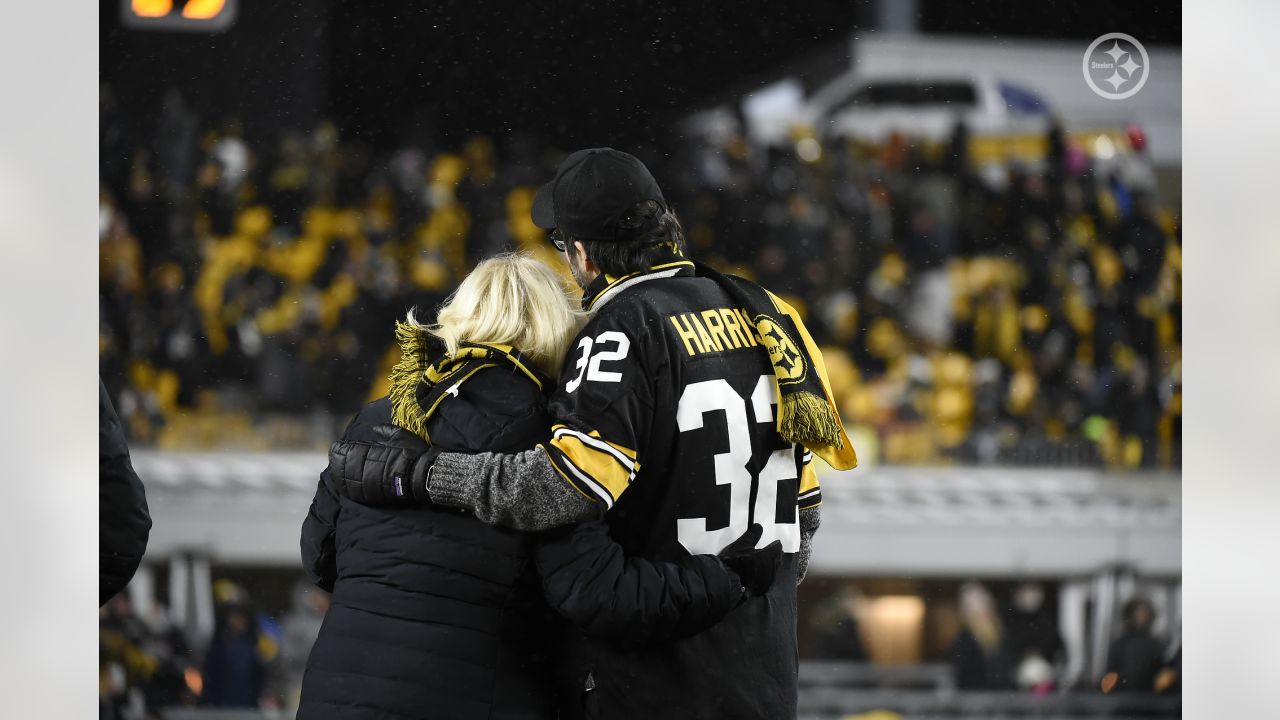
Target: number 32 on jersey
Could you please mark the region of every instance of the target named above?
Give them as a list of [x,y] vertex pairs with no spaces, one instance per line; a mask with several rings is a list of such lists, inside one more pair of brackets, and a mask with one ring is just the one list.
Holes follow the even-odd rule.
[[776,540],[781,541],[784,552],[793,553],[800,549],[800,534],[798,520],[782,524],[776,521],[778,483],[797,479],[796,449],[792,448],[777,449],[771,454],[758,476],[759,489],[753,507],[750,501],[753,477],[747,467],[753,456],[748,403],[755,423],[773,423],[777,393],[772,375],[761,375],[749,399],[742,398],[724,378],[693,383],[686,387],[679,401],[677,412],[678,430],[683,433],[703,428],[705,414],[724,412],[728,438],[728,450],[713,457],[716,485],[729,485],[729,522],[725,528],[709,529],[707,518],[678,519],[677,527],[679,541],[691,554],[715,554],[745,533],[753,522],[762,524],[763,533],[756,547],[761,548]]
[[[617,331],[606,331],[594,338],[582,337],[577,347],[580,353],[575,365],[579,373],[566,383],[565,390],[569,393],[575,392],[584,380],[603,382],[621,382],[622,373],[601,369],[601,363],[625,359],[630,349],[630,341],[626,335]],[[593,354],[593,347],[600,349],[610,343],[614,344],[611,349]]]

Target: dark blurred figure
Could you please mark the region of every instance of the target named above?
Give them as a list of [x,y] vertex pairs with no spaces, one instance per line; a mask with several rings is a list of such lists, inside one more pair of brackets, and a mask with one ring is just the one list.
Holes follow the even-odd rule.
[[926,272],[944,267],[952,252],[952,237],[950,229],[942,225],[932,211],[926,207],[920,207],[910,214],[908,225],[904,228],[903,257],[912,271],[920,273]]
[[157,172],[163,194],[175,204],[181,199],[194,177],[199,126],[199,117],[177,88],[171,86],[165,94],[158,126],[155,131],[154,146],[156,150]]
[[1044,589],[1039,583],[1026,582],[1015,588],[1011,609],[1005,621],[1005,627],[1009,649],[1017,660],[1028,654],[1034,653],[1053,663],[1063,650],[1063,643],[1057,627],[1056,619],[1051,615],[1044,603]]
[[861,600],[861,594],[854,588],[846,588],[837,592],[823,604],[815,614],[815,623],[819,628],[814,632],[811,658],[816,659],[867,662],[869,658],[861,636],[858,618]]
[[1047,147],[1045,179],[1050,198],[1056,209],[1061,207],[1063,200],[1065,182],[1067,174],[1067,140],[1065,131],[1060,118],[1052,115],[1046,134],[1046,143]]
[[1009,657],[1016,666],[1015,679],[1020,687],[1035,690],[1048,690],[1053,684],[1052,667],[1058,665],[1064,646],[1058,630],[1056,619],[1048,612],[1044,602],[1044,588],[1039,583],[1027,582],[1020,585],[1015,589],[1010,610],[1005,619],[1005,632]]
[[1134,597],[1126,603],[1123,610],[1124,628],[1121,634],[1109,648],[1106,672],[1116,674],[1115,692],[1155,692],[1157,676],[1164,665],[1164,644],[1152,633],[1151,628],[1155,615],[1153,605],[1143,597]]
[[192,405],[192,395],[208,370],[208,348],[204,340],[199,313],[192,300],[184,272],[178,263],[166,262],[154,268],[145,297],[146,309],[149,322],[139,328],[136,334],[136,347],[155,367],[172,370],[179,378],[179,402]]
[[505,217],[505,198],[509,189],[498,176],[498,160],[493,140],[484,136],[474,136],[466,142],[462,149],[462,155],[467,168],[456,190],[457,198],[470,215],[471,223],[470,241],[466,245],[467,264],[473,265],[492,255],[513,249],[512,241],[506,230]]
[[189,646],[181,631],[168,621],[163,609],[149,620],[137,615],[127,594],[121,594],[111,599],[100,611],[100,651],[99,720],[109,720],[153,717],[155,709],[188,703],[191,697],[186,686],[185,672],[191,666]]
[[215,707],[258,707],[264,689],[266,669],[259,651],[259,633],[256,621],[247,607],[238,603],[230,603],[223,606],[205,659],[203,692],[200,704]]
[[1149,191],[1141,190],[1133,194],[1133,210],[1117,227],[1115,245],[1123,263],[1127,282],[1135,295],[1150,292],[1155,283],[1160,269],[1164,262],[1168,237],[1155,218],[1155,200]]
[[242,136],[242,129],[238,120],[232,119],[225,123],[220,136],[212,145],[197,172],[196,183],[199,204],[209,218],[209,230],[214,236],[223,237],[233,234],[239,195],[251,169],[252,155]]
[[162,708],[194,704],[195,697],[187,683],[187,672],[195,666],[195,660],[191,645],[181,628],[170,619],[166,608],[158,607],[149,625],[149,635],[143,648],[154,660],[154,669],[150,680],[144,687],[147,706],[153,708]]
[[1004,631],[996,610],[994,599],[982,585],[970,582],[961,587],[959,603],[963,628],[954,641],[949,653],[958,688],[964,690],[1001,690],[1012,688],[1012,670]]
[[272,212],[276,227],[292,238],[302,233],[302,219],[304,212],[313,200],[311,171],[303,138],[297,131],[290,131],[283,134],[279,144],[275,167],[267,174],[266,191],[266,201]]
[[99,595],[100,607],[123,589],[135,574],[145,551],[152,524],[142,483],[132,467],[122,426],[100,377],[99,403],[100,507],[99,549]]
[[953,127],[948,142],[948,146],[943,162],[943,169],[957,179],[962,179],[968,174],[970,166],[970,140],[971,134],[967,124],[960,118]]
[[128,595],[119,595],[100,608],[99,659],[99,720],[112,720],[129,717],[142,717],[145,712],[146,702],[141,686],[148,680],[151,663],[142,649],[147,633],[145,623],[135,615]]

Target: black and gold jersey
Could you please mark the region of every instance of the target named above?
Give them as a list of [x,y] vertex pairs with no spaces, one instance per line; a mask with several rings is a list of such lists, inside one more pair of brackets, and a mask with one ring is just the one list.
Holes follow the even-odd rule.
[[784,440],[777,430],[777,385],[766,347],[744,314],[714,280],[696,276],[690,263],[678,262],[633,277],[618,279],[593,298],[591,318],[576,340],[548,407],[556,422],[551,440],[542,445],[557,472],[584,496],[603,505],[612,538],[630,554],[657,560],[672,560],[686,553],[715,554],[757,523],[763,528],[758,547],[779,540],[787,554],[770,592],[751,599],[713,627],[693,637],[646,649],[626,649],[578,634],[566,642],[563,678],[569,706],[620,718],[788,718],[796,715],[796,586],[801,540],[798,509],[816,507],[822,500],[808,450]]
[[800,539],[797,509],[817,506],[822,498],[808,450],[782,439],[776,429],[777,385],[763,343],[741,308],[736,307],[714,281],[695,277],[687,263],[672,263],[672,267],[617,281],[597,297],[591,318],[572,348],[550,406],[557,423],[546,449],[555,468],[583,495],[606,506],[614,537],[631,552],[657,558],[674,551],[677,544],[693,554],[715,554],[758,522],[763,528],[760,547],[779,539],[786,553],[798,552]]

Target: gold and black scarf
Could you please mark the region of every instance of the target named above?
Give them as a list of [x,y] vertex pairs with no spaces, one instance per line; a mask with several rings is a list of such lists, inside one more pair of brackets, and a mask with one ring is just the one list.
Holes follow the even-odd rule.
[[695,262],[696,275],[715,281],[735,303],[745,309],[760,341],[767,350],[779,389],[779,408],[777,428],[781,436],[788,441],[802,444],[837,469],[850,469],[857,465],[856,454],[846,434],[834,401],[822,356],[799,315],[793,308],[762,287],[743,278],[723,274],[703,263]]
[[392,404],[392,422],[431,442],[427,427],[429,421],[444,399],[457,394],[458,387],[480,370],[491,367],[509,367],[524,374],[542,391],[551,386],[550,381],[526,358],[517,350],[507,345],[462,342],[453,357],[448,356],[444,342],[425,330],[403,322],[396,322],[396,336],[403,356],[391,371],[389,396]]

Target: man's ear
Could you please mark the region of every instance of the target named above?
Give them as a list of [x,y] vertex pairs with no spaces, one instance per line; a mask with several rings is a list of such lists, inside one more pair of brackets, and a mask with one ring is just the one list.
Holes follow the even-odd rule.
[[587,253],[584,245],[579,240],[573,240],[575,250],[574,257],[575,262],[578,263],[579,269],[585,273],[588,277],[593,277],[599,274],[599,269],[590,258]]

